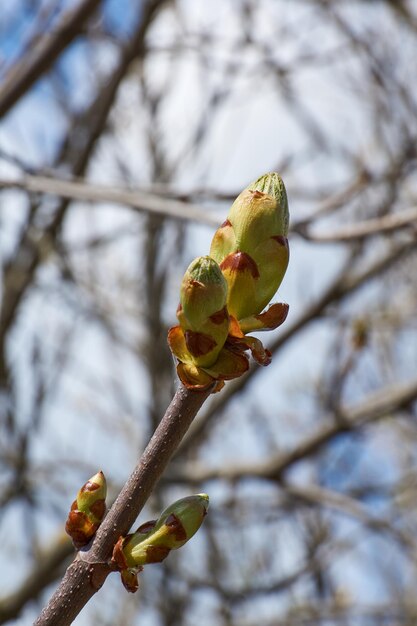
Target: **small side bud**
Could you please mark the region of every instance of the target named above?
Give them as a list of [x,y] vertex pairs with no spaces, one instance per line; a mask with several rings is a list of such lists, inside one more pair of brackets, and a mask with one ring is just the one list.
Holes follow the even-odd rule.
[[156,524],[152,534],[158,533],[161,530],[161,537],[166,537],[161,543],[172,549],[177,549],[181,547],[194,536],[201,526],[209,508],[209,496],[206,494],[198,494],[183,498],[177,501],[164,510]]
[[66,532],[72,539],[74,544],[77,549],[81,548],[89,542],[96,532],[104,517],[106,509],[105,502],[107,491],[106,479],[102,471],[100,471],[86,482],[79,491],[76,499],[72,504],[67,520],[65,528]]
[[[124,538],[120,538],[113,551],[113,560],[121,570],[141,567],[147,564],[161,562],[167,557],[170,551],[182,547],[199,529],[208,510],[209,500],[207,494],[198,494],[178,500],[165,510],[149,532],[140,532],[144,529],[143,525],[134,533]],[[146,525],[145,530],[150,527]]]

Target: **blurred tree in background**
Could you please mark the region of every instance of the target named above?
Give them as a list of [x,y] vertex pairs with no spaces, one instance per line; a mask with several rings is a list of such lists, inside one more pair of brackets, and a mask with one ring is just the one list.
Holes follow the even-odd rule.
[[239,191],[264,171],[280,171],[289,192],[291,262],[279,296],[291,305],[287,323],[268,337],[273,363],[229,384],[206,404],[149,503],[143,522],[177,497],[204,490],[211,495],[211,511],[202,530],[185,549],[143,572],[139,594],[128,596],[114,575],[75,621],[80,625],[206,626],[417,624],[417,320],[417,143],[417,3],[413,0],[211,0],[17,0],[2,5],[0,19],[0,250],[2,263],[0,338],[0,517],[1,571],[0,623],[30,624],[55,587],[74,551],[63,531],[67,511],[80,485],[100,468],[106,472],[113,496],[125,481],[168,404],[177,382],[165,335],[175,319],[180,279],[191,258],[208,252],[210,238]]

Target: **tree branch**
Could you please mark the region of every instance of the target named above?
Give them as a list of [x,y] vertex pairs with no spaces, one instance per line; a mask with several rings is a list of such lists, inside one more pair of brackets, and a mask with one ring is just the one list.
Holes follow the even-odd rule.
[[370,514],[362,504],[355,499],[339,492],[325,488],[315,484],[310,483],[304,486],[285,483],[285,492],[290,496],[310,504],[316,505],[337,511],[359,521],[365,526],[371,530],[390,535],[406,550],[415,556],[416,554],[416,543],[412,534],[395,526],[390,519],[383,517],[379,513],[375,515]]
[[280,479],[284,472],[295,463],[318,452],[322,447],[335,437],[343,433],[352,431],[385,417],[393,412],[408,406],[417,399],[417,378],[406,384],[400,384],[385,388],[367,398],[357,406],[346,409],[338,415],[334,421],[323,426],[309,437],[300,443],[291,451],[279,455],[264,463],[260,464],[226,467],[219,469],[206,470],[197,465],[191,464],[187,467],[175,468],[170,477],[173,482],[186,481],[196,483],[215,479],[236,480],[247,477],[275,480]]
[[321,243],[330,243],[347,242],[394,231],[404,227],[417,226],[417,208],[414,207],[403,211],[386,215],[380,217],[362,221],[355,224],[350,224],[342,228],[326,233],[319,233],[311,232],[310,229],[300,225],[292,229],[306,240]]
[[3,82],[0,93],[0,118],[4,116],[13,106],[48,69],[52,66],[59,56],[79,34],[87,20],[101,4],[102,0],[84,0],[74,9],[65,13],[62,17],[60,23],[54,27],[53,31],[45,34],[33,48],[30,55],[24,55],[11,69]]
[[192,221],[215,227],[219,226],[219,219],[211,215],[198,205],[171,199],[139,190],[127,191],[123,189],[108,186],[35,175],[24,174],[14,179],[0,179],[0,188],[15,188],[34,193],[48,194],[64,198],[86,202],[98,202],[113,203],[128,206],[140,212],[146,212],[166,217]]
[[211,390],[204,392],[193,392],[181,386],[178,390],[133,472],[101,525],[93,542],[89,548],[79,553],[68,569],[57,590],[35,623],[35,626],[67,626],[71,623],[94,594],[100,589],[108,575],[112,570],[108,562],[114,545],[120,536],[127,534],[146,502],[199,409],[210,394]]
[[[76,124],[72,127],[58,161],[71,164],[72,175],[79,176],[83,174],[88,164],[96,143],[104,130],[119,87],[131,63],[144,55],[145,47],[144,41],[149,27],[155,17],[167,0],[150,0],[142,6],[141,18],[133,36],[122,49],[121,58],[111,77],[102,87],[88,110],[81,115]],[[8,374],[4,346],[6,335],[22,299],[32,282],[38,267],[45,257],[43,250],[50,248],[50,242],[55,240],[62,225],[70,199],[63,199],[58,207],[51,221],[38,240],[29,240],[25,231],[12,261],[3,268],[3,305],[0,312],[0,386],[7,387]],[[15,268],[20,268],[17,273]]]
[[5,597],[0,599],[0,624],[6,623],[10,620],[17,618],[21,611],[23,606],[30,600],[36,598],[41,591],[56,578],[63,566],[64,561],[70,557],[74,549],[69,537],[61,535],[55,544],[49,547],[48,551],[40,555],[36,560],[36,565],[21,585],[18,590]]

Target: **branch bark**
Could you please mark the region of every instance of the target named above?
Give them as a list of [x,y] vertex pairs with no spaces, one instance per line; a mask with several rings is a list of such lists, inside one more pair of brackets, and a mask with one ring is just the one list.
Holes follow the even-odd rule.
[[58,588],[36,621],[34,626],[66,626],[72,623],[85,605],[101,587],[112,569],[108,562],[114,545],[120,536],[127,534],[146,502],[199,409],[210,394],[211,390],[204,392],[193,392],[181,386],[177,391],[172,401],[137,465],[100,527],[92,544],[87,550],[80,552],[68,569]]

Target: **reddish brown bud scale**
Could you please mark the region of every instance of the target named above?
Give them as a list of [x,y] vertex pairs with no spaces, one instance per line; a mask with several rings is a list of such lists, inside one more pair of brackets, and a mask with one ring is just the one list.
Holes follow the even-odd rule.
[[166,558],[170,552],[170,548],[165,547],[161,546],[149,546],[146,550],[146,563],[149,564],[162,562]]
[[254,351],[252,351],[252,353],[257,363],[262,366],[267,366],[271,363],[272,359],[272,353],[267,349],[265,349],[258,353]]
[[286,320],[288,313],[289,309],[289,305],[285,303],[276,303],[264,312],[254,317],[261,322],[264,329],[271,330],[276,328],[282,324]]
[[147,522],[146,522],[139,526],[136,532],[146,534],[152,530],[153,530],[157,522],[157,520],[151,520]]
[[259,278],[259,271],[257,265],[250,255],[244,252],[238,251],[228,255],[222,262],[220,265],[221,270],[225,271],[229,270],[231,272],[242,273],[248,270],[254,279]]
[[172,512],[165,522],[165,524],[169,529],[170,533],[172,533],[177,541],[185,541],[187,538],[187,534],[179,518],[174,514]]
[[137,576],[138,572],[144,568],[138,568],[134,570],[126,569],[121,572],[121,579],[124,586],[126,590],[130,593],[134,593],[138,590],[139,584]]
[[75,547],[78,549],[88,544],[91,539],[97,530],[98,525],[91,522],[85,513],[75,509],[72,509],[69,513],[65,527],[66,532],[72,539]]
[[209,320],[215,324],[218,325],[222,324],[225,320],[227,320],[229,316],[228,314],[227,307],[225,306],[219,311],[215,313],[209,317]]
[[90,510],[96,518],[102,519],[104,516],[106,507],[104,498],[100,500],[98,500],[90,506]]
[[254,199],[260,199],[267,196],[268,195],[257,190],[249,190],[252,195]]
[[192,389],[198,391],[204,391],[213,386],[214,378],[209,374],[207,374],[199,368],[189,366],[191,365],[179,362],[176,369],[179,378],[184,386],[188,389]]
[[210,336],[203,333],[197,332],[191,330],[187,330],[184,334],[187,347],[189,351],[193,356],[197,358],[205,355],[212,351],[217,345],[216,341]]
[[82,486],[80,491],[83,493],[86,492],[93,492],[100,488],[100,485],[97,483],[90,480],[89,480]]
[[129,540],[132,535],[130,534],[125,537],[120,536],[113,549],[112,560],[118,567],[121,571],[129,567],[126,557],[123,551],[123,545]]
[[[198,290],[203,290],[205,289],[205,285],[201,282],[197,280],[190,280],[189,283],[189,289],[192,295],[193,292],[193,291],[198,292]],[[199,297],[197,292],[196,294],[195,292],[194,297]]]
[[284,246],[288,248],[289,247],[288,238],[283,236],[278,235],[276,236],[272,236],[272,239],[278,242],[279,244]]

